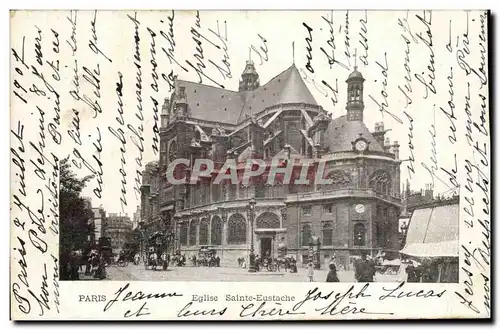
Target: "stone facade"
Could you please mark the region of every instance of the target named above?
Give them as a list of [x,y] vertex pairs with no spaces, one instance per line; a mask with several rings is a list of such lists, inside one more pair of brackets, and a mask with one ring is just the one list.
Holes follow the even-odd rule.
[[121,215],[114,213],[109,213],[105,219],[104,232],[104,237],[107,237],[111,239],[111,244],[112,252],[118,254],[122,250],[123,246],[126,241],[129,234],[132,230],[132,221],[128,215]]
[[[275,255],[279,246],[286,246],[289,254],[300,256],[307,254],[309,236],[320,237],[322,255],[328,259],[334,254],[345,264],[351,256],[364,251],[375,253],[380,249],[397,250],[398,220],[401,208],[399,144],[389,144],[382,122],[377,124],[373,133],[363,124],[363,75],[355,69],[347,79],[348,97],[345,116],[333,119],[314,99],[294,65],[261,86],[253,63],[248,61],[238,92],[231,91],[180,80],[175,81],[175,90],[163,104],[159,161],[148,163],[143,174],[141,209],[142,230],[148,232],[161,231],[174,233],[176,244],[170,248],[180,250],[187,255],[197,253],[201,246],[210,245],[215,247],[224,264],[236,264],[236,257],[247,257],[252,246],[258,255],[269,252]],[[201,178],[194,184],[172,185],[166,179],[168,165],[177,158],[191,159],[191,166],[197,158],[211,159],[217,166],[229,159],[243,165],[247,159],[260,159],[269,164],[276,158],[325,164],[325,175],[333,181],[329,185],[257,184],[212,184],[214,176]],[[190,168],[181,172],[178,166],[173,175],[190,177]],[[250,208],[251,200],[255,200],[255,208]]]

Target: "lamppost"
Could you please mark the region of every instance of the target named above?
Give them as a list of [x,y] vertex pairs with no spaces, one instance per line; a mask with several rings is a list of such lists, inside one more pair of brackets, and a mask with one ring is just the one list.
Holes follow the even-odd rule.
[[[169,231],[166,235],[166,241],[167,245],[166,252],[169,253],[169,248],[173,246],[174,239],[175,237],[175,233],[171,231]],[[171,253],[173,254],[173,250]]]
[[254,245],[254,226],[255,210],[255,206],[256,202],[254,198],[252,198],[249,203],[249,216],[251,227],[251,243],[250,248],[249,263],[249,267],[248,271],[251,272],[256,272],[255,262]]

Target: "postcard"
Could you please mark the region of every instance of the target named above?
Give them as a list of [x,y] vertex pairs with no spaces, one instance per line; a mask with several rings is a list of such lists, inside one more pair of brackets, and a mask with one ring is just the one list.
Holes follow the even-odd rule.
[[12,320],[232,320],[483,319],[491,317],[490,130],[488,57],[489,11],[394,11],[356,10],[273,11],[102,10],[20,11],[10,12],[10,238],[10,304]]

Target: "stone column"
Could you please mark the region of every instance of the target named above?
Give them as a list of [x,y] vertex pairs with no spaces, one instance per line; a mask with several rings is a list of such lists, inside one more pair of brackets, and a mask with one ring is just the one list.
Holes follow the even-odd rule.
[[199,241],[199,237],[200,225],[201,218],[199,215],[196,220],[196,238],[195,243],[196,245],[200,245]]
[[221,241],[222,247],[227,246],[227,227],[228,213],[225,209],[221,209],[220,211],[220,215],[222,222],[222,234]]
[[209,215],[208,218],[209,219],[208,224],[208,245],[211,245],[212,243],[212,239],[211,235],[212,231],[211,228],[212,230],[212,221],[213,215]]

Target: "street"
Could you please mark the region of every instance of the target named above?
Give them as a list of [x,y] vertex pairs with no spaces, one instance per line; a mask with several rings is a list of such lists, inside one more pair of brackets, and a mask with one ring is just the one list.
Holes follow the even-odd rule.
[[[271,272],[263,271],[255,273],[249,273],[247,269],[232,267],[195,267],[191,266],[179,267],[169,267],[167,271],[158,270],[154,271],[150,269],[146,270],[143,264],[137,265],[131,263],[126,267],[118,267],[114,265],[107,267],[107,280],[122,281],[223,281],[246,282],[304,282],[308,281],[306,268],[299,268],[297,273]],[[353,271],[339,271],[338,275],[340,282],[355,282]],[[327,276],[328,270],[323,269],[314,271],[314,281],[319,282],[325,282]],[[383,275],[377,274],[374,281],[392,282],[396,281],[396,276]]]

